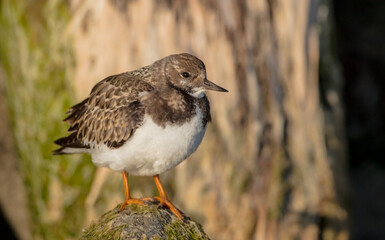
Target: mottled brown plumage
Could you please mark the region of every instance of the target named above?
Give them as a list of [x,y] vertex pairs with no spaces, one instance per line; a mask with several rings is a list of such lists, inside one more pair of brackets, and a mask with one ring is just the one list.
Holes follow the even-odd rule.
[[[98,83],[92,90],[89,97],[80,103],[72,107],[67,113],[69,115],[65,120],[71,125],[68,132],[72,132],[70,136],[57,140],[55,143],[64,147],[88,148],[92,147],[91,143],[99,144],[103,143],[110,147],[118,147],[128,140],[135,130],[140,126],[144,113],[143,105],[140,101],[140,93],[152,91],[154,89],[150,84],[136,78],[131,73],[124,73],[111,76]],[[54,153],[61,153],[59,150]]]

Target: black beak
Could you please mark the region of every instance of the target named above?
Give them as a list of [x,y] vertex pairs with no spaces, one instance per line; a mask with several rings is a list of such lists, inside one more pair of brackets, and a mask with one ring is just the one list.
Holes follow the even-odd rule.
[[206,79],[205,79],[203,83],[203,87],[208,90],[210,90],[222,92],[227,92],[229,91],[221,87]]

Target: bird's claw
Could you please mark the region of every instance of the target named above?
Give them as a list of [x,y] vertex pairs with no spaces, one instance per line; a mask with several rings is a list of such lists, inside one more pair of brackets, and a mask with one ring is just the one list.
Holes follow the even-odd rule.
[[124,203],[121,205],[120,210],[121,211],[123,211],[127,205],[131,204],[135,204],[143,206],[146,206],[147,205],[145,200],[144,199],[130,198],[131,199],[126,199]]
[[154,198],[160,202],[160,205],[166,206],[175,216],[182,220],[184,219],[184,218],[180,211],[166,198],[167,199],[160,197],[157,196]]

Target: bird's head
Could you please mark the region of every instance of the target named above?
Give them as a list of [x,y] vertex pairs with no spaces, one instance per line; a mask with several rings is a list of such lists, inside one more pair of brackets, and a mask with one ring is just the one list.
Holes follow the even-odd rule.
[[196,98],[200,98],[203,97],[206,90],[210,90],[224,92],[228,92],[227,90],[217,85],[210,81],[206,77],[206,71],[204,63],[195,56],[185,53],[180,54],[172,55],[166,58],[165,70],[167,84],[171,85],[170,86],[183,91]]

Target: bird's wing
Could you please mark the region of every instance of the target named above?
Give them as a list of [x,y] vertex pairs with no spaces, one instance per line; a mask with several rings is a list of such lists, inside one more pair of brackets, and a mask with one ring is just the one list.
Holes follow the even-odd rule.
[[136,129],[141,125],[145,111],[140,98],[154,89],[150,84],[143,81],[128,73],[121,73],[123,74],[114,75],[107,78],[95,85],[91,92],[89,97],[80,103],[71,107],[67,113],[68,117],[64,120],[70,124],[69,132],[72,132],[69,136],[56,140],[55,143],[63,147],[55,152],[57,154],[62,154],[64,148],[89,148],[96,144],[105,144],[112,149],[120,146],[131,137]]

